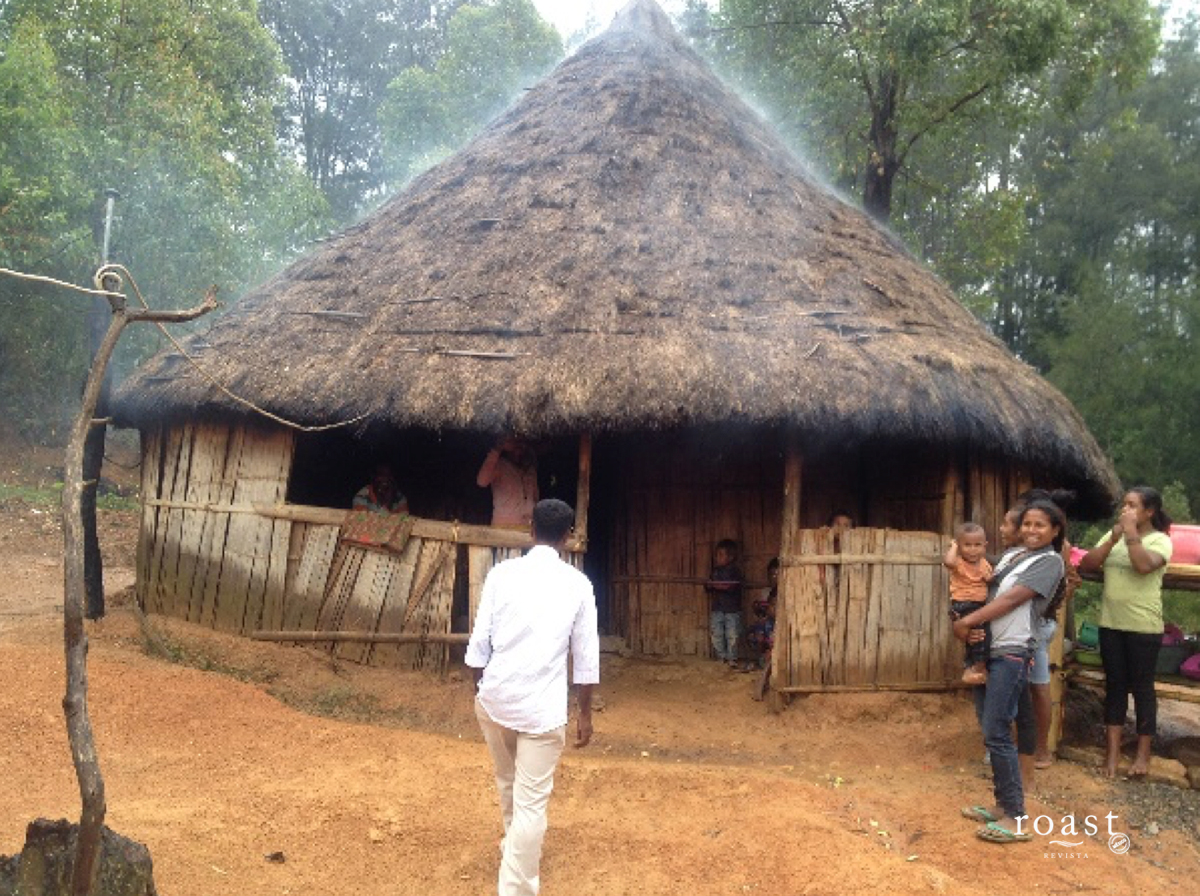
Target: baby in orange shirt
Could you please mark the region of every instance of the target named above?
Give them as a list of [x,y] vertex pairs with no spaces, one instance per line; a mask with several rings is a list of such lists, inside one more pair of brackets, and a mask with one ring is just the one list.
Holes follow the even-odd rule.
[[[983,527],[976,523],[968,522],[961,525],[943,558],[943,564],[950,570],[949,587],[951,602],[951,617],[957,619],[978,609],[987,601],[988,587],[992,577],[992,567],[985,558],[987,539]],[[966,645],[963,681],[975,685],[984,685],[987,680],[986,664],[990,647],[990,629],[986,624],[982,627],[985,632],[984,639]]]

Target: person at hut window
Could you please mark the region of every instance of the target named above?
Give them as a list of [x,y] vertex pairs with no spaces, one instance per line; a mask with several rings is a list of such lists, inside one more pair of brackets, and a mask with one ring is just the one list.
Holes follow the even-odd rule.
[[539,889],[540,861],[546,825],[546,809],[553,787],[555,770],[565,745],[568,719],[568,653],[578,702],[576,749],[587,746],[592,736],[592,694],[600,675],[597,617],[593,588],[587,576],[559,557],[574,522],[573,508],[558,499],[538,501],[533,510],[532,533],[536,544],[526,555],[498,563],[486,576],[465,658],[476,687],[475,714],[493,762],[504,830],[498,879],[499,894],[536,894]]
[[393,470],[388,464],[381,463],[375,466],[370,482],[356,493],[352,501],[352,509],[380,513],[396,514],[409,512],[407,498],[399,490]]
[[833,547],[835,551],[841,551],[840,538],[841,534],[846,531],[854,528],[854,522],[852,516],[845,510],[839,509],[832,512],[829,517],[826,525],[831,531],[833,538]]
[[531,523],[533,509],[538,500],[537,457],[533,448],[526,441],[513,437],[505,437],[490,450],[477,475],[477,485],[491,488],[493,506],[491,526],[527,531]]
[[715,545],[713,568],[705,586],[711,597],[710,626],[710,635],[716,658],[734,669],[738,668],[738,642],[742,632],[742,602],[744,577],[737,563],[738,544],[730,539],[722,539]]

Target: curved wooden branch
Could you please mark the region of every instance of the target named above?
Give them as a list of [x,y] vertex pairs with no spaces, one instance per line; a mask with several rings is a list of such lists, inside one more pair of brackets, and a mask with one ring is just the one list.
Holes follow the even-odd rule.
[[84,449],[88,434],[92,426],[107,366],[124,329],[130,322],[160,320],[178,321],[194,319],[216,308],[215,289],[210,289],[203,302],[194,308],[175,312],[130,311],[122,307],[114,307],[113,316],[90,369],[79,412],[74,422],[66,451],[62,502],[64,545],[64,639],[67,679],[63,706],[72,757],[80,789],[82,809],[71,883],[72,896],[87,896],[93,886],[106,808],[104,783],[100,769],[87,704],[87,638],[85,629],[84,526],[82,510]]

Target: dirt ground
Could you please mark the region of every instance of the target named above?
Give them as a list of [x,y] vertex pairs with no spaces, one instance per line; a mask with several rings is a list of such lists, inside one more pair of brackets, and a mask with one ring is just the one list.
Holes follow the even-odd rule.
[[[980,842],[959,807],[988,802],[991,790],[972,710],[960,695],[822,695],[795,702],[779,716],[750,699],[752,679],[706,662],[656,661],[605,655],[593,745],[563,756],[551,806],[542,875],[544,894],[650,894],[1061,893],[1166,893],[1200,876],[1200,792],[1101,779],[1088,767],[1061,761],[1040,776],[1028,810],[1052,818],[1056,830],[1029,843],[998,846]],[[148,845],[163,896],[226,894],[482,894],[494,891],[500,824],[488,759],[472,718],[470,687],[457,671],[444,679],[335,663],[321,650],[249,642],[159,617],[140,619],[124,591],[131,582],[137,515],[126,511],[101,514],[110,614],[89,627],[90,708],[107,789],[109,827]],[[54,511],[9,499],[0,509],[0,855],[20,851],[26,824],[36,817],[78,817],[79,801],[60,708],[63,689],[61,541]],[[1100,836],[1063,835],[1060,822],[1068,815],[1099,818]],[[0,481],[29,473],[34,461],[9,462],[0,444]],[[1147,796],[1155,787],[1177,811],[1157,817]],[[1127,854],[1110,850],[1109,824],[1132,842]]]

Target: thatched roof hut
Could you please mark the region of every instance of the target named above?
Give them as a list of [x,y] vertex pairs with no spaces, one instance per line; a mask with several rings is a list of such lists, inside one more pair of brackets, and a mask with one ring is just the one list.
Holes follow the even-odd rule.
[[[760,118],[688,47],[653,0],[633,0],[604,34],[585,45],[455,155],[418,178],[380,209],[254,290],[205,334],[200,360],[208,374],[258,406],[301,423],[321,425],[366,415],[359,432],[522,434],[550,439],[592,434],[598,442],[664,433],[655,451],[671,453],[670,433],[748,432],[780,459],[785,432],[805,458],[827,457],[827,476],[860,493],[858,479],[887,463],[904,476],[932,454],[953,459],[920,477],[939,493],[920,498],[947,509],[922,528],[937,528],[965,515],[992,519],[1020,481],[1074,486],[1093,510],[1111,501],[1117,487],[1112,467],[1066,399],[988,333],[894,237],[818,181]],[[118,422],[161,433],[200,420],[236,427],[246,413],[169,351],[144,366],[123,388],[115,404]],[[858,507],[874,526],[930,518],[882,511],[864,497]],[[986,458],[1006,485],[990,490],[977,484],[980,467],[968,458]],[[776,540],[758,547],[763,558],[780,550]],[[857,467],[833,469],[851,453]],[[825,516],[814,506],[799,522]],[[782,460],[763,477],[782,476]],[[776,515],[782,497],[763,511]]]

